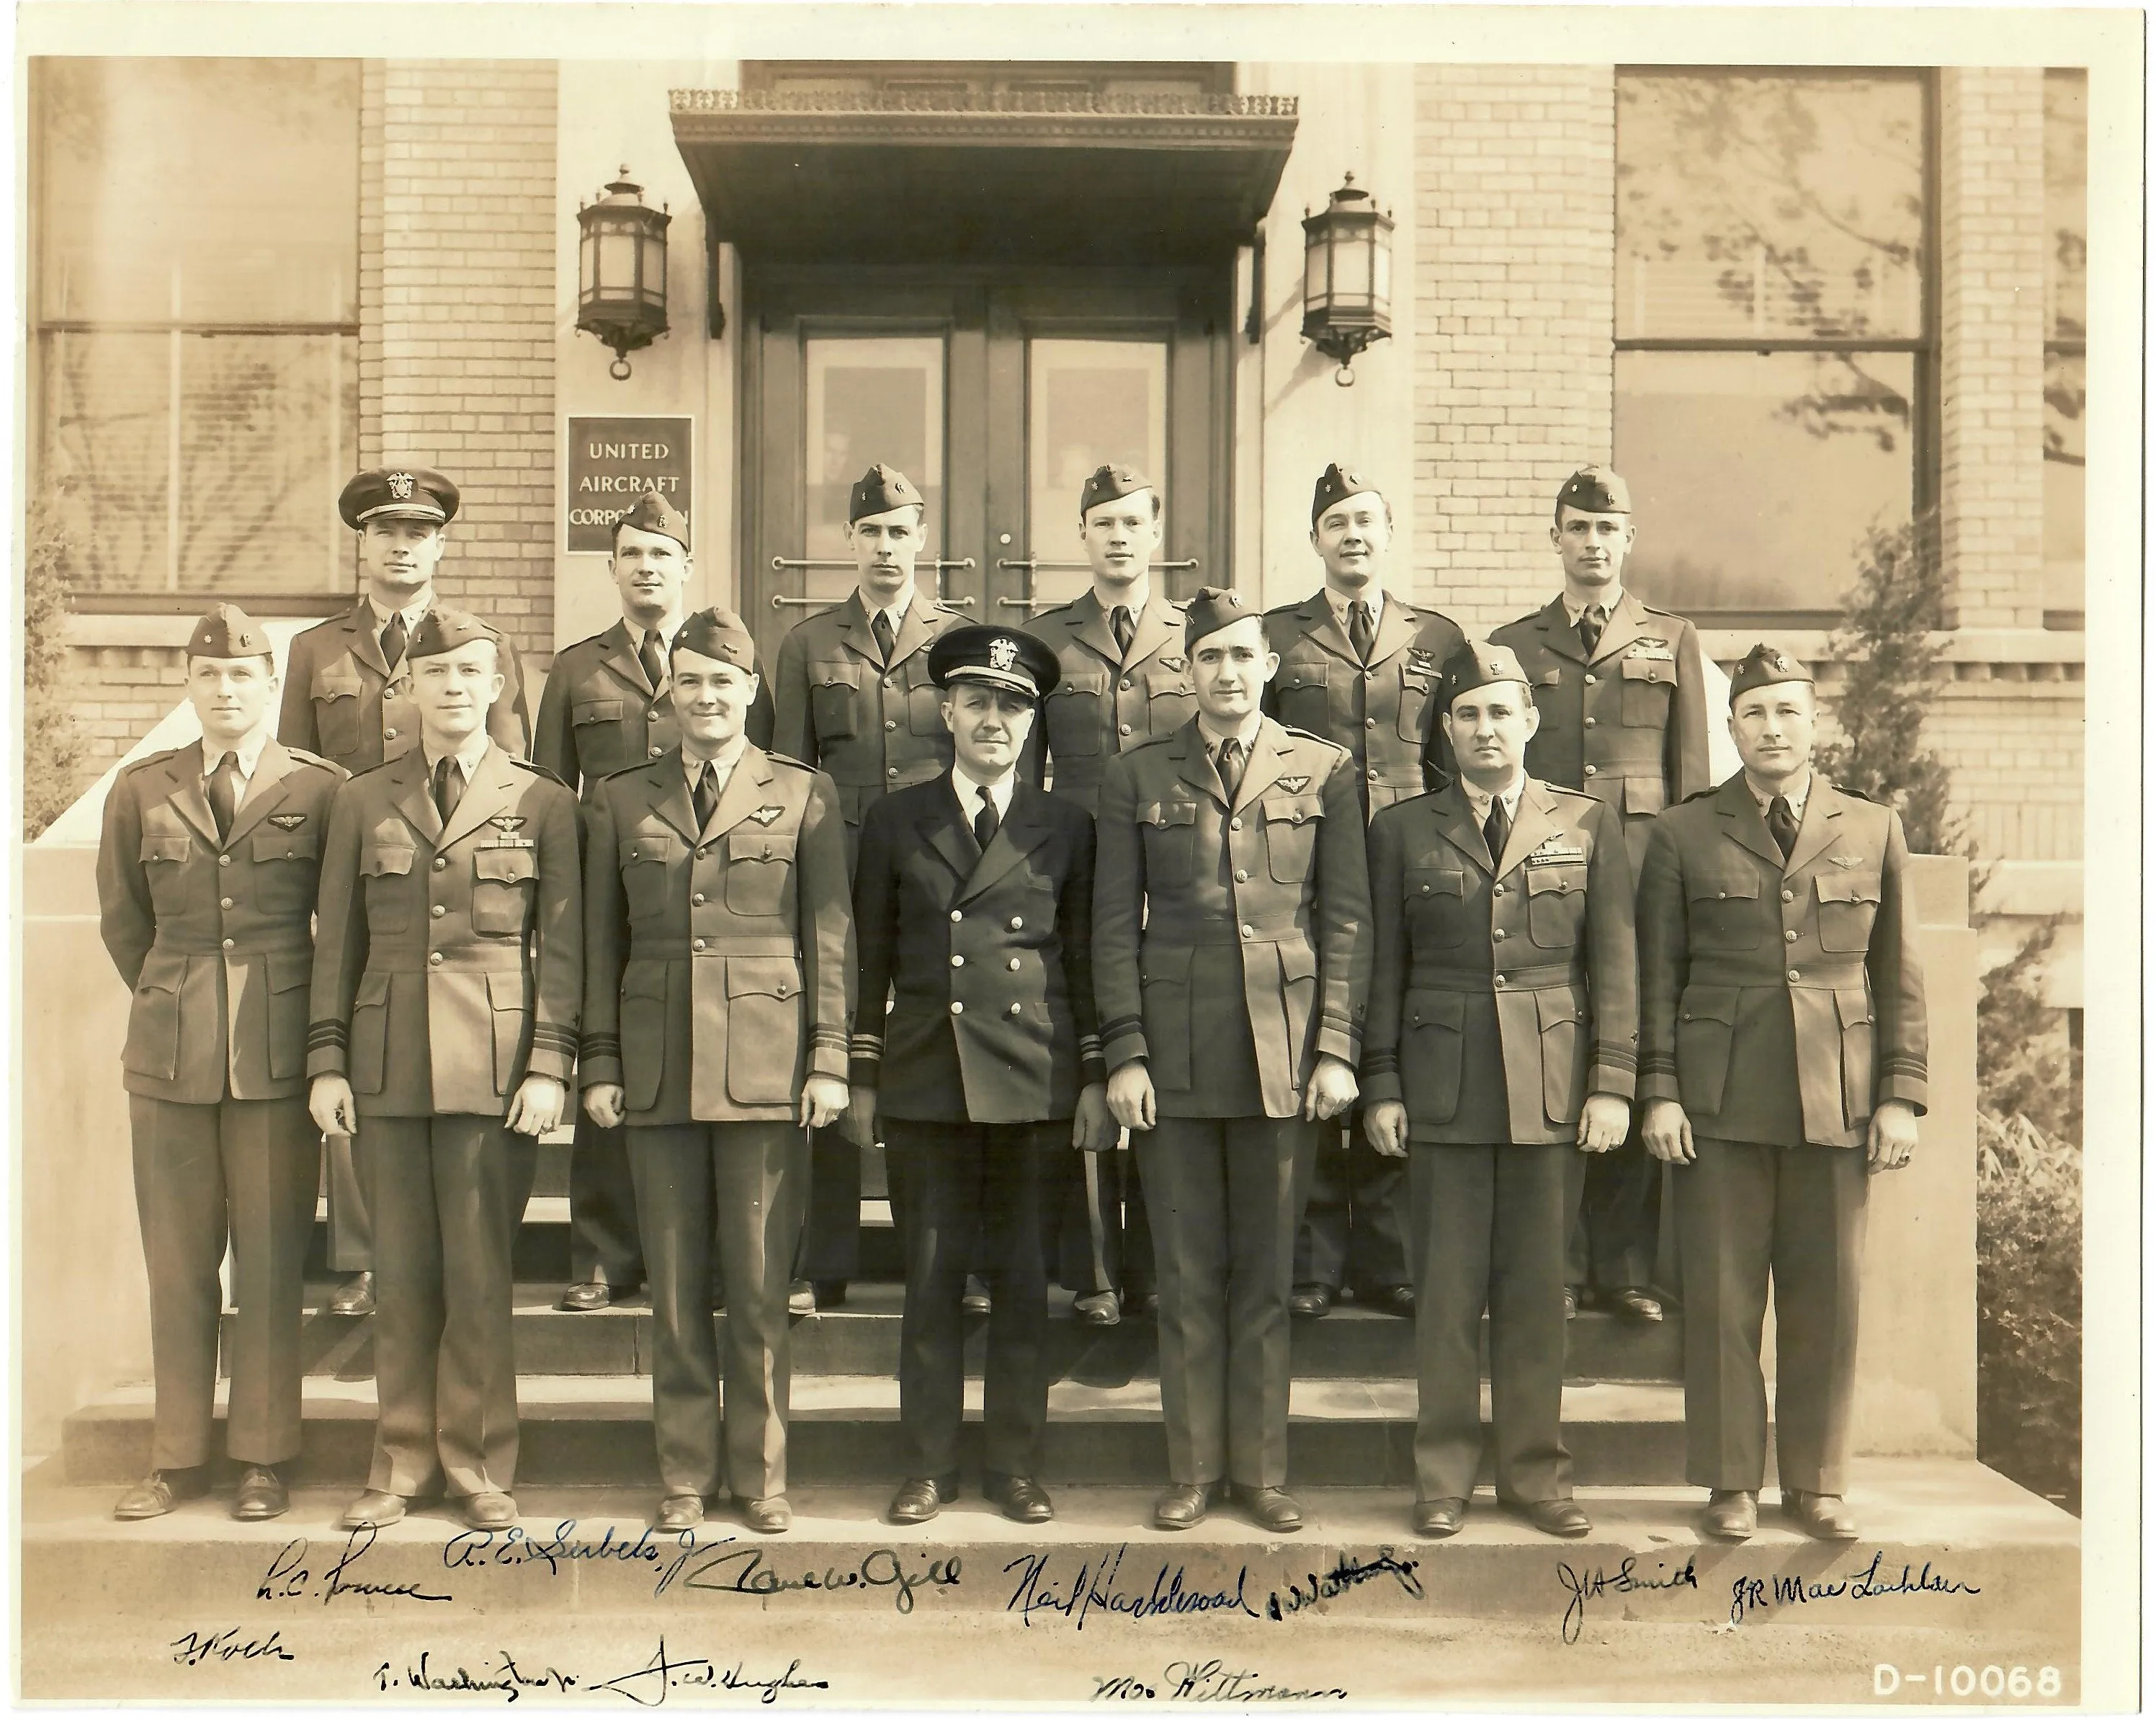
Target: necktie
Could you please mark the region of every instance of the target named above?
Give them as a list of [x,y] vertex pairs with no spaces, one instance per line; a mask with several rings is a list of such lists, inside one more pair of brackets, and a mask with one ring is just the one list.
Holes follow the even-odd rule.
[[1232,736],[1221,741],[1216,761],[1216,767],[1230,805],[1234,802],[1245,772],[1245,759],[1243,745],[1240,739]]
[[1348,634],[1351,644],[1363,662],[1368,663],[1374,643],[1374,627],[1369,603],[1358,598],[1350,604]]
[[1794,846],[1798,834],[1798,824],[1790,804],[1784,796],[1778,794],[1774,797],[1768,812],[1767,823],[1768,829],[1779,848],[1786,863]]
[[440,816],[446,827],[461,798],[465,786],[462,772],[454,757],[444,757],[436,766],[434,779],[434,796]]
[[207,794],[220,840],[228,836],[236,810],[239,773],[236,755],[229,751],[222,755],[208,783]]
[[973,820],[973,828],[978,844],[983,852],[993,840],[999,824],[998,814],[989,789],[984,786],[978,789],[980,806]]
[[1510,823],[1502,798],[1493,797],[1489,813],[1482,826],[1486,841],[1494,865],[1502,865],[1504,849],[1509,836]]
[[1112,609],[1111,616],[1111,630],[1117,644],[1120,656],[1127,657],[1135,635],[1135,623],[1130,609],[1126,606],[1118,605]]
[[404,656],[407,646],[407,630],[402,611],[393,614],[382,630],[380,639],[382,652],[388,668],[393,673]]
[[665,673],[664,659],[656,632],[646,631],[638,651],[638,657],[650,687],[655,691],[661,685]]
[[879,610],[871,621],[871,631],[876,640],[886,665],[890,663],[895,649],[895,630],[887,611]]
[[708,824],[716,810],[719,793],[715,779],[715,771],[708,760],[703,766],[696,779],[692,793],[696,824],[700,832]]
[[1593,657],[1603,633],[1606,618],[1599,604],[1590,604],[1582,612],[1577,630],[1584,650],[1589,658]]

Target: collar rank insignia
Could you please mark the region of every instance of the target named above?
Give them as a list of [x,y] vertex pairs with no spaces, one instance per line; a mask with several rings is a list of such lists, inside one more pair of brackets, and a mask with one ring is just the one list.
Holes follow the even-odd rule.
[[487,822],[505,834],[511,834],[522,827],[527,820],[524,817],[507,814],[497,814],[488,818]]
[[306,821],[306,813],[282,813],[271,815],[265,820],[281,830],[290,831],[297,828]]
[[1280,777],[1281,785],[1291,793],[1301,793],[1306,788],[1312,778],[1306,775]]
[[1831,863],[1838,866],[1847,868],[1858,866],[1865,863],[1862,856],[1833,854],[1828,856]]
[[391,473],[387,479],[387,485],[393,499],[400,501],[411,500],[416,482],[412,474],[400,471]]
[[1435,652],[1418,647],[1411,647],[1408,652],[1409,664],[1411,668],[1419,672],[1434,670],[1437,665]]
[[760,808],[750,816],[760,824],[767,827],[782,815],[784,809],[783,806],[767,805]]

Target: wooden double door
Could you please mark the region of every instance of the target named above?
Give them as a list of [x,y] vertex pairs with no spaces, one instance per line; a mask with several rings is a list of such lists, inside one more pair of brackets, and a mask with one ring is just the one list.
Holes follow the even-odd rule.
[[1085,478],[1102,462],[1132,464],[1156,480],[1165,497],[1165,539],[1154,577],[1170,597],[1185,597],[1201,582],[1227,582],[1231,511],[1232,275],[1229,269],[929,269],[819,266],[745,270],[740,592],[767,660],[787,630],[806,614],[843,599],[855,582],[844,536],[849,490],[861,472],[878,460],[906,473],[927,501],[920,587],[973,618],[1015,622],[1081,593],[1090,581],[1078,538],[1078,499]]

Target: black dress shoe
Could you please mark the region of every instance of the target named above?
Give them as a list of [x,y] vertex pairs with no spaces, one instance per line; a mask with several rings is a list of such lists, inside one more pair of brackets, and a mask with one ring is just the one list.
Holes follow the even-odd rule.
[[805,1280],[794,1280],[789,1285],[788,1301],[788,1314],[794,1318],[812,1316],[817,1310],[816,1296],[812,1284]]
[[1023,1523],[1039,1524],[1053,1520],[1054,1510],[1050,1496],[1038,1483],[1026,1476],[992,1475],[987,1476],[984,1494],[1009,1519]]
[[961,1304],[963,1314],[970,1316],[988,1317],[993,1311],[993,1300],[988,1286],[977,1277],[970,1275],[967,1278]]
[[1284,1489],[1277,1487],[1247,1487],[1237,1486],[1230,1488],[1236,1502],[1259,1526],[1275,1532],[1295,1532],[1303,1527],[1303,1513],[1298,1501]]
[[1158,1496],[1153,1506],[1152,1519],[1155,1528],[1171,1531],[1188,1529],[1204,1519],[1209,1510],[1213,1490],[1210,1485],[1173,1485]]
[[367,1270],[355,1274],[332,1293],[326,1305],[326,1311],[335,1315],[357,1316],[372,1314],[376,1307],[373,1272]]
[[1614,1291],[1609,1301],[1610,1307],[1621,1317],[1632,1321],[1645,1323],[1659,1323],[1664,1320],[1664,1311],[1659,1301],[1649,1292],[1636,1287],[1625,1287]]
[[1502,1508],[1522,1517],[1538,1531],[1558,1537],[1583,1538],[1591,1532],[1592,1524],[1584,1508],[1571,1497],[1534,1501],[1501,1501]]
[[887,1510],[886,1520],[897,1526],[916,1526],[936,1516],[942,1503],[952,1501],[958,1496],[957,1476],[953,1475],[935,1479],[908,1478],[896,1491]]
[[151,1471],[143,1480],[127,1489],[115,1504],[115,1519],[127,1521],[147,1520],[169,1512],[180,1502],[207,1495],[209,1486],[208,1466],[204,1465]]
[[814,1306],[819,1310],[838,1306],[845,1303],[849,1286],[847,1280],[817,1280],[813,1283],[812,1292]]
[[1314,1320],[1324,1317],[1331,1310],[1335,1293],[1330,1287],[1322,1285],[1306,1285],[1296,1287],[1289,1297],[1288,1305],[1291,1316],[1300,1319]]
[[1398,1285],[1366,1291],[1358,1291],[1357,1304],[1377,1311],[1412,1320],[1415,1312],[1415,1295],[1411,1285]]
[[1702,1530],[1708,1536],[1717,1540],[1739,1542],[1749,1539],[1757,1529],[1757,1495],[1750,1491],[1717,1489],[1712,1491],[1709,1501],[1702,1513]]
[[1105,1328],[1117,1326],[1121,1320],[1121,1309],[1116,1294],[1111,1291],[1081,1296],[1074,1301],[1074,1315],[1079,1321],[1093,1326]]
[[1784,1486],[1781,1496],[1781,1511],[1811,1537],[1823,1541],[1849,1542],[1860,1537],[1856,1519],[1840,1496],[1809,1492]]
[[269,1520],[285,1514],[290,1506],[286,1487],[273,1465],[256,1465],[246,1468],[236,1488],[232,1511],[234,1519],[242,1521]]
[[567,1285],[556,1305],[561,1311],[581,1312],[604,1309],[612,1304],[614,1296],[611,1287],[605,1280],[592,1280]]
[[674,1532],[690,1529],[702,1524],[706,1516],[704,1501],[701,1495],[695,1493],[671,1493],[662,1499],[656,1515],[655,1525],[661,1531]]
[[1449,1538],[1460,1532],[1469,1506],[1465,1498],[1454,1497],[1417,1501],[1413,1511],[1413,1529],[1419,1537],[1428,1538]]

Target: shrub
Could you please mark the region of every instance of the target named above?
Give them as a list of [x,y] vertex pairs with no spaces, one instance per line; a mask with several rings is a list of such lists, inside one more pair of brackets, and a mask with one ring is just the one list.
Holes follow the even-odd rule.
[[2078,1147],[2046,1136],[2026,1118],[1979,1112],[1978,1124],[1979,1455],[1988,1465],[2079,1514],[2082,1467],[2082,1155]]
[[2059,921],[2055,917],[2041,921],[2022,941],[2013,957],[1985,973],[1977,1008],[1979,1106],[2000,1117],[2024,1117],[2044,1134],[2079,1145],[2082,1140],[2082,1103],[2078,1079],[2060,1026],[2061,1011],[2048,1005],[2038,988],[2042,969],[2054,942]]
[[70,584],[81,553],[80,541],[59,498],[46,495],[32,502],[27,520],[24,593],[23,813],[25,840],[34,840],[77,797],[85,746],[69,709],[69,651],[66,634]]

